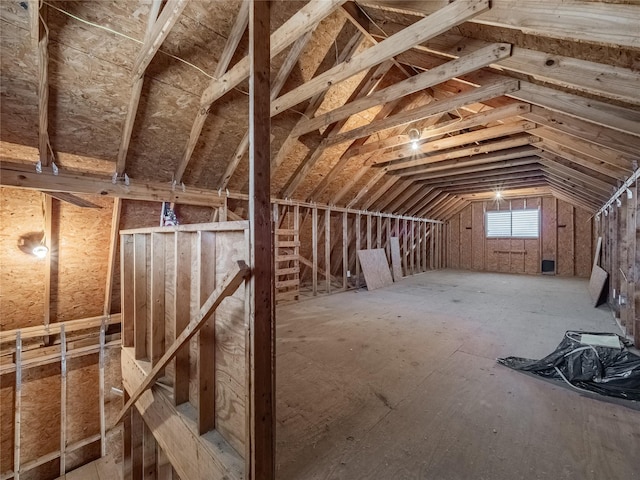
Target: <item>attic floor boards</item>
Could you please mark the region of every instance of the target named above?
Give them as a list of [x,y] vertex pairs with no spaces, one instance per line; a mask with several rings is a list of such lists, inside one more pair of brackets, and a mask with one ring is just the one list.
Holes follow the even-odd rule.
[[495,363],[495,357],[513,355],[539,359],[552,351],[562,338],[564,331],[571,328],[620,333],[607,307],[591,308],[585,280],[544,276],[523,276],[444,270],[407,278],[387,289],[350,292],[279,307],[277,323],[277,475],[278,480],[329,479],[404,479],[471,480],[640,478],[640,406],[629,407],[584,396],[579,392],[510,370]]

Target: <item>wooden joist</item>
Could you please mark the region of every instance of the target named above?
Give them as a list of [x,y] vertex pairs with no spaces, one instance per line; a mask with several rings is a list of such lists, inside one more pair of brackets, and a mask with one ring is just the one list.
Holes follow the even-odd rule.
[[164,201],[190,205],[197,205],[213,207],[224,206],[224,200],[216,191],[199,189],[191,187],[182,188],[178,187],[173,188],[167,183],[139,182],[133,179],[126,185],[119,180],[115,185],[109,177],[95,175],[66,173],[62,171],[56,176],[46,172],[39,174],[31,167],[24,164],[2,161],[0,165],[0,182],[1,186],[16,187],[46,191],[80,193],[134,200],[143,200],[160,202]]
[[[215,101],[249,77],[250,71],[250,57],[246,56],[219,78],[213,78],[201,96],[200,107],[196,115],[183,156],[174,173],[174,180],[178,181],[182,179],[196,146],[211,106]],[[271,49],[270,54],[271,58],[276,56],[299,38],[315,28],[318,23],[346,0],[312,0],[300,10],[271,35],[270,40]]]
[[428,17],[408,27],[395,35],[355,56],[351,61],[336,66],[295,89],[280,97],[272,103],[271,110],[274,115],[288,109],[337,83],[365,70],[385,61],[423,41],[446,31],[450,28],[470,19],[489,8],[489,2],[485,0],[470,0],[463,3],[453,3],[439,10]]
[[376,132],[406,124],[451,111],[469,104],[488,100],[517,91],[520,83],[516,80],[506,80],[457,95],[449,99],[433,103],[406,111],[386,118],[336,135],[330,139],[332,145],[371,135]]
[[[612,4],[603,4],[580,0],[559,4],[553,0],[532,1],[510,0],[493,0],[491,9],[471,19],[472,22],[519,30],[528,34],[571,40],[634,48],[640,48],[640,40],[637,34],[637,10],[634,5]],[[408,0],[366,0],[363,4],[426,15],[433,15],[445,2],[444,0],[427,2]]]
[[298,136],[323,127],[339,120],[344,119],[373,107],[428,88],[452,78],[478,69],[488,65],[496,60],[510,55],[511,44],[499,43],[490,45],[472,54],[446,63],[441,66],[414,76],[378,91],[365,97],[355,100],[321,115],[298,124],[290,135]]

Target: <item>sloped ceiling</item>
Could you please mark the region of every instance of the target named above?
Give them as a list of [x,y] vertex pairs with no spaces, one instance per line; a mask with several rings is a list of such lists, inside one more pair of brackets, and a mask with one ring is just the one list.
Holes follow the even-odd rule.
[[[276,196],[446,220],[470,201],[492,197],[499,190],[503,196],[552,195],[594,212],[639,165],[640,126],[640,4],[631,2],[501,0],[435,1],[367,1],[314,0],[272,2],[272,191]],[[246,192],[248,179],[247,138],[248,112],[247,5],[239,1],[151,0],[103,2],[85,1],[7,1],[0,2],[2,96],[0,134],[3,184],[41,189],[55,162],[66,182],[65,190],[88,193],[83,182],[89,178],[110,183],[114,172],[142,189],[156,189],[176,182],[204,197],[218,191]],[[43,170],[36,182],[26,175],[39,160]]]

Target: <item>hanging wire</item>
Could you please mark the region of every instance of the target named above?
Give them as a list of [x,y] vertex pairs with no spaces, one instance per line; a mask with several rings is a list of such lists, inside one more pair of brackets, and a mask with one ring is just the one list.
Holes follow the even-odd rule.
[[[47,2],[43,2],[44,4],[53,9],[76,20],[86,24],[103,30],[132,41],[139,44],[143,44],[144,42],[113,29],[87,20],[77,16],[69,12],[55,6]],[[159,49],[158,52],[170,57],[183,63],[195,69],[210,79],[214,79],[215,77],[196,65],[163,50]],[[43,22],[45,21],[40,17]],[[243,93],[242,91],[235,88]]]

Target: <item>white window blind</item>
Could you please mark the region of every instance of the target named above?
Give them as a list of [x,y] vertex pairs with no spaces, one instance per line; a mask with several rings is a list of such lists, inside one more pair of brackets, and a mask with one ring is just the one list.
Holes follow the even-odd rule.
[[540,217],[538,209],[523,209],[525,210],[501,211],[490,211],[486,212],[486,236],[496,238],[538,238],[539,234],[539,219]]
[[511,237],[511,211],[488,211],[486,214],[486,227],[487,237]]

